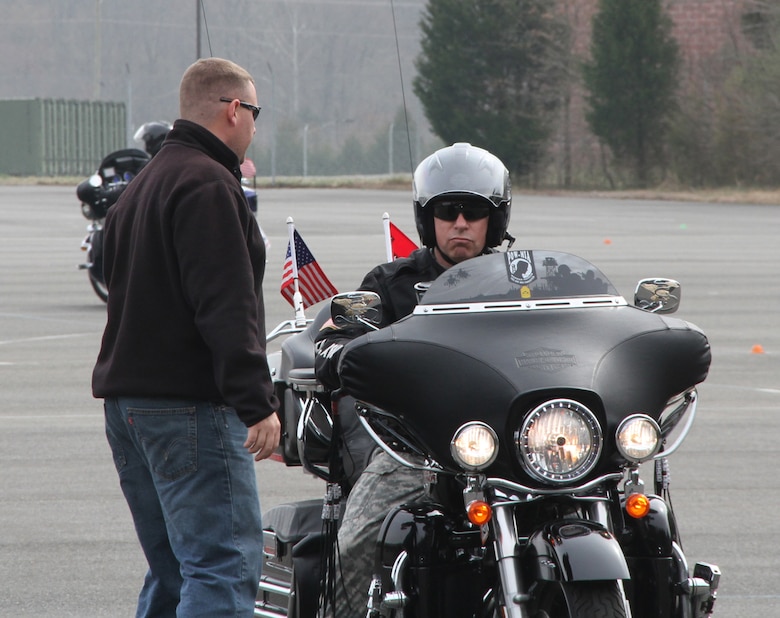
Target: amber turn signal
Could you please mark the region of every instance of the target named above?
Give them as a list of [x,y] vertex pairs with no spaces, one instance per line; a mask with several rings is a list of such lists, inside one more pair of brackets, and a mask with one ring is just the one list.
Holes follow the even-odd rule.
[[632,517],[638,519],[645,517],[650,512],[650,501],[648,497],[640,493],[633,493],[626,499],[625,510]]
[[486,502],[479,500],[475,500],[468,505],[467,514],[470,522],[476,525],[482,525],[486,523],[491,519],[492,513],[492,508]]

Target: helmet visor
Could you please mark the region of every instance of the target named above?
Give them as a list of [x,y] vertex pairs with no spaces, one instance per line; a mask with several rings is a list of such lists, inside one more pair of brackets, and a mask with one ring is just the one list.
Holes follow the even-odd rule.
[[486,218],[490,215],[490,211],[491,205],[482,200],[475,201],[471,198],[466,200],[456,200],[440,199],[432,204],[433,212],[433,216],[444,221],[454,222],[461,214],[466,221],[475,221]]

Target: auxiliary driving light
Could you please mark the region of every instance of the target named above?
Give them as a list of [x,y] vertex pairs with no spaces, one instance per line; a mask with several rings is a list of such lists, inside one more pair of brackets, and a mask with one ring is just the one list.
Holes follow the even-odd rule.
[[624,419],[617,428],[616,435],[616,441],[619,452],[629,461],[639,462],[644,461],[654,456],[658,451],[661,445],[661,431],[658,425],[651,417],[641,414],[634,414]]
[[450,447],[453,458],[464,468],[468,470],[480,470],[492,464],[498,453],[498,437],[491,427],[484,423],[474,421],[462,425],[455,433],[452,439]]

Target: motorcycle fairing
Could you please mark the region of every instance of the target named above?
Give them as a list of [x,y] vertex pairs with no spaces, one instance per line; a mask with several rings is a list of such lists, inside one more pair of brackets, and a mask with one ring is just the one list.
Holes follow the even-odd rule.
[[630,572],[621,548],[615,537],[599,524],[588,520],[573,519],[558,521],[546,524],[530,536],[523,561],[530,562],[534,569],[533,578],[549,581],[582,581],[630,579]]
[[98,169],[98,173],[102,181],[98,186],[94,186],[89,179],[79,183],[76,190],[77,196],[81,202],[90,205],[90,218],[101,219],[105,217],[110,206],[114,204],[122,193],[126,185],[148,162],[150,158],[146,152],[138,149],[130,148],[112,152],[102,160]]
[[[134,148],[116,150],[109,154],[102,160],[98,171],[103,179],[108,182],[127,181],[134,176],[150,161],[151,157],[144,151]],[[127,174],[131,174],[130,178],[126,177]]]
[[[379,331],[371,332],[347,344],[341,356],[339,371],[344,391],[401,419],[444,467],[455,467],[449,451],[450,441],[458,426],[476,419],[490,424],[500,437],[499,457],[494,466],[507,465],[507,454],[513,452],[513,426],[507,425],[514,400],[529,394],[569,390],[593,393],[591,399],[601,403],[603,410],[593,410],[605,422],[604,433],[610,440],[619,422],[629,414],[642,412],[658,419],[668,400],[705,379],[710,365],[710,348],[705,335],[695,326],[682,320],[654,314],[627,305],[505,310],[481,306],[479,311],[460,311],[467,306],[461,303],[454,312],[415,313]],[[456,305],[453,289],[459,289],[471,300],[473,289],[459,281],[472,281],[474,277],[444,273],[433,283],[425,297],[442,286],[451,295],[446,298]],[[475,258],[467,262],[489,261],[504,274],[494,276],[494,281],[507,281],[505,260],[500,254]],[[479,297],[488,295],[487,275],[480,270]],[[441,281],[444,277],[456,277],[457,283]],[[437,291],[437,300],[445,297]]]

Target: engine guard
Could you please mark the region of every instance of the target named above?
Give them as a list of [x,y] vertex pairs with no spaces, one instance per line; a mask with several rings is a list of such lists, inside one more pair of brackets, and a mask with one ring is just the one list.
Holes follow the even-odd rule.
[[562,581],[625,580],[630,578],[629,570],[622,549],[613,535],[599,524],[586,520],[566,520],[546,524],[531,535],[525,555],[524,560],[533,570],[534,578],[547,581]]

